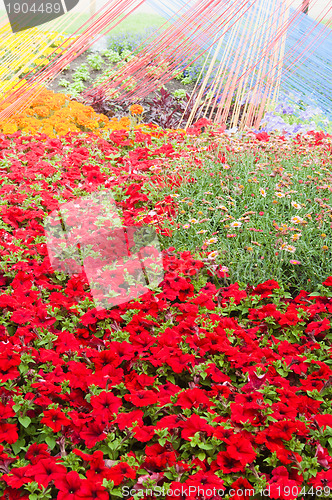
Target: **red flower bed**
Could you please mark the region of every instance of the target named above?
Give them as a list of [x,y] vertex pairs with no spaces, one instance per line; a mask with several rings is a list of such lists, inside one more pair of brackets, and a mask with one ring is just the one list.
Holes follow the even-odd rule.
[[[152,179],[150,167],[156,165],[166,153],[168,160],[182,154],[175,143],[164,146],[156,140],[130,151],[130,137],[116,133],[109,142],[94,136],[71,135],[60,140],[15,136],[1,138],[1,182],[0,365],[0,421],[1,499],[68,499],[149,498],[184,499],[255,498],[266,497],[280,499],[304,498],[310,491],[319,496],[329,496],[332,487],[331,328],[332,307],[331,276],[326,280],[318,293],[312,297],[303,291],[295,298],[286,295],[280,284],[271,280],[242,291],[238,285],[218,282],[219,269],[210,268],[187,252],[177,253],[171,248],[163,252],[164,279],[158,288],[131,302],[106,310],[96,310],[84,274],[68,276],[51,268],[47,252],[43,224],[44,217],[61,204],[95,191],[101,184],[112,189],[125,224],[136,224],[141,207],[150,203],[152,194],[145,190],[145,181]],[[169,197],[155,206],[150,222],[172,215],[175,205]]]

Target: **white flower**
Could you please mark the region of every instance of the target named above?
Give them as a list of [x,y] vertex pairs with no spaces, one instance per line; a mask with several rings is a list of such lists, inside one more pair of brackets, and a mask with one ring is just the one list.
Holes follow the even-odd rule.
[[234,221],[234,222],[230,224],[230,227],[234,228],[241,227],[242,225],[242,223],[238,221]]
[[294,242],[297,241],[302,235],[302,233],[296,233],[294,234],[289,238]]
[[292,201],[291,204],[294,208],[298,210],[299,209],[301,208],[301,205],[294,201]]
[[213,260],[218,255],[218,251],[213,251],[209,253],[208,258],[209,259]]
[[301,224],[305,222],[304,219],[298,216],[295,216],[290,219],[291,223],[296,225],[297,224]]
[[204,245],[208,246],[206,245],[210,245],[217,242],[219,240],[216,238],[210,238],[210,239],[205,241],[204,244]]
[[285,194],[279,191],[280,192],[276,192],[275,195],[275,196],[279,198],[283,198],[285,195]]
[[286,245],[284,249],[289,252],[292,253],[294,253],[296,251],[296,247],[291,245]]
[[259,188],[260,194],[265,198],[267,193],[266,192],[263,188]]

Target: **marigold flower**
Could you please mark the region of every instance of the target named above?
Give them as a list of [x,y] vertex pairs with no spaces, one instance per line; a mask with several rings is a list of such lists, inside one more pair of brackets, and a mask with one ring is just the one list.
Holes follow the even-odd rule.
[[132,115],[140,115],[142,114],[144,110],[143,106],[134,104],[135,105],[130,106],[129,110]]

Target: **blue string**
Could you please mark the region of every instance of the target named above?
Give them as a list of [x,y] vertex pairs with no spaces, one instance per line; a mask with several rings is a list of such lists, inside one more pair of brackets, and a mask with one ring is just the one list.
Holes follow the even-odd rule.
[[[300,14],[287,31],[285,52],[286,58],[283,64],[281,82],[281,101],[287,94],[289,99],[295,102],[301,101],[308,106],[318,106],[327,117],[332,120],[332,29],[328,35],[324,33],[322,37],[317,38],[323,26],[319,25],[308,35],[317,22],[305,14]],[[161,15],[172,22],[178,18],[177,11],[182,7],[181,14],[187,10],[187,3],[183,0],[168,0],[164,3],[159,0],[147,0],[148,4]],[[233,46],[236,47],[240,40],[241,35],[248,25],[251,18],[257,15],[257,8],[276,8],[277,4],[269,3],[264,0],[255,3],[254,8],[249,10],[240,21],[240,26]],[[202,62],[196,62],[193,66],[187,69],[187,75],[195,78],[199,73]],[[223,38],[223,44],[217,57],[219,61],[231,34],[231,31],[227,31]],[[228,60],[228,68],[230,68],[234,59],[234,54],[230,53]],[[310,47],[293,66],[292,65],[302,51],[309,46]],[[208,47],[208,42],[202,39],[202,51]],[[268,35],[262,26],[262,37],[267,39]],[[307,36],[304,42],[297,47],[303,36]],[[183,61],[180,67],[185,67],[188,61]],[[209,79],[211,83],[215,75],[214,71]],[[287,58],[287,52],[291,50],[291,55]],[[291,74],[287,69],[291,65]],[[291,16],[295,9],[290,9]],[[245,68],[242,63],[241,69]]]

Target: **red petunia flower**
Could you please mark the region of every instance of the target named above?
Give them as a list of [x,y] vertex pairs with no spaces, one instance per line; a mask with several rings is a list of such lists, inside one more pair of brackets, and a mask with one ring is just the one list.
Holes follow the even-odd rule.
[[242,464],[247,465],[253,462],[257,454],[254,450],[250,441],[242,436],[242,437],[237,436],[239,435],[234,434],[229,440],[229,446],[227,446],[227,451],[229,455],[235,459],[240,461]]
[[112,422],[117,424],[120,430],[124,430],[127,426],[127,428],[131,428],[136,421],[139,426],[143,426],[143,418],[144,414],[142,410],[133,410],[133,411],[126,413],[119,413],[117,417]]
[[147,442],[151,440],[155,434],[154,430],[156,426],[137,426],[132,429],[132,430],[136,439],[141,442]]
[[77,471],[71,471],[61,477],[54,479],[54,484],[60,491],[57,496],[57,500],[79,500],[81,491],[82,480],[79,475]]
[[109,470],[108,478],[114,482],[115,486],[120,485],[124,480],[129,479],[135,479],[136,477],[136,471],[126,463],[124,462],[120,462],[120,463],[113,467]]
[[320,415],[315,415],[315,419],[319,426],[325,430],[326,427],[328,427],[332,428],[332,415],[330,414],[318,414]]
[[18,430],[16,424],[4,423],[0,422],[0,442],[5,442],[9,444],[11,444],[15,443],[18,439]]
[[324,492],[324,488],[330,489],[331,491],[332,487],[332,469],[328,469],[330,470],[318,472],[316,476],[315,477],[310,479],[309,483],[315,487],[313,488],[318,488],[318,487],[322,488],[323,494]]
[[59,432],[63,426],[68,426],[71,422],[59,408],[56,409],[44,410],[44,416],[41,420],[41,424],[42,423],[49,427],[55,432]]
[[331,326],[331,324],[328,318],[324,318],[323,320],[314,322],[310,322],[307,326],[305,332],[308,333],[312,332],[315,336],[319,335],[322,332],[329,330]]
[[194,436],[196,432],[202,432],[208,434],[206,435],[211,435],[213,432],[213,427],[206,422],[206,420],[195,414],[192,414],[186,421],[180,424],[182,429],[181,434],[182,438],[186,440],[190,440],[189,438]]
[[332,276],[329,276],[322,284],[325,286],[330,287],[332,287]]
[[179,394],[177,401],[174,405],[179,406],[182,408],[191,409],[189,408],[195,407],[196,408],[200,406],[207,408],[211,406],[211,402],[202,389],[187,389]]
[[273,439],[282,439],[288,441],[292,439],[294,433],[301,435],[306,435],[307,431],[306,427],[304,423],[299,421],[294,422],[289,420],[282,420],[284,421],[279,421],[275,423],[270,424],[268,431],[269,436]]
[[86,480],[81,482],[81,488],[78,494],[78,498],[82,500],[109,500],[109,494],[107,491],[100,483]]
[[103,418],[108,419],[112,417],[114,413],[117,413],[122,404],[122,402],[120,398],[113,395],[113,393],[111,392],[102,391],[99,395],[91,397],[91,404],[94,410],[94,413],[99,415]]
[[262,299],[263,298],[268,297],[273,293],[275,289],[279,289],[280,287],[278,283],[274,280],[268,280],[256,286],[251,293],[251,295],[260,295]]
[[13,467],[10,472],[9,474],[2,475],[1,480],[2,481],[6,482],[6,484],[13,488],[18,489],[22,487],[23,485],[28,483],[32,481],[32,479],[26,475],[30,469],[30,466],[26,466],[24,467]]
[[104,433],[105,428],[105,424],[101,424],[103,423],[97,421],[87,424],[85,429],[80,432],[80,436],[84,441],[88,448],[93,448],[97,442],[103,441],[107,436],[105,432]]
[[233,491],[234,493],[232,496],[232,500],[251,500],[255,493],[255,488],[253,488],[251,484],[248,481],[248,480],[240,476],[237,480],[232,483],[230,487]]
[[158,400],[158,396],[154,391],[150,390],[139,390],[141,391],[137,391],[133,394],[126,394],[124,397],[125,400],[129,401],[134,405],[137,407],[144,407],[155,404]]
[[218,453],[216,461],[217,464],[220,468],[224,474],[228,474],[232,472],[238,472],[243,470],[245,466],[245,464],[239,460],[235,458],[228,453],[228,451],[223,451]]
[[50,453],[48,452],[48,448],[47,444],[43,443],[42,444],[32,443],[34,444],[30,445],[25,456],[25,460],[30,460],[32,464],[36,464],[40,459],[48,458],[50,457]]
[[45,487],[47,487],[50,482],[62,478],[65,473],[66,475],[66,467],[60,464],[58,464],[53,458],[41,459],[37,464],[30,467],[27,472],[27,476],[31,478],[39,484]]
[[268,482],[269,488],[269,497],[273,499],[284,500],[294,500],[297,498],[300,487],[299,483],[291,479],[287,470],[285,466],[281,466],[276,468],[272,472],[272,478]]

